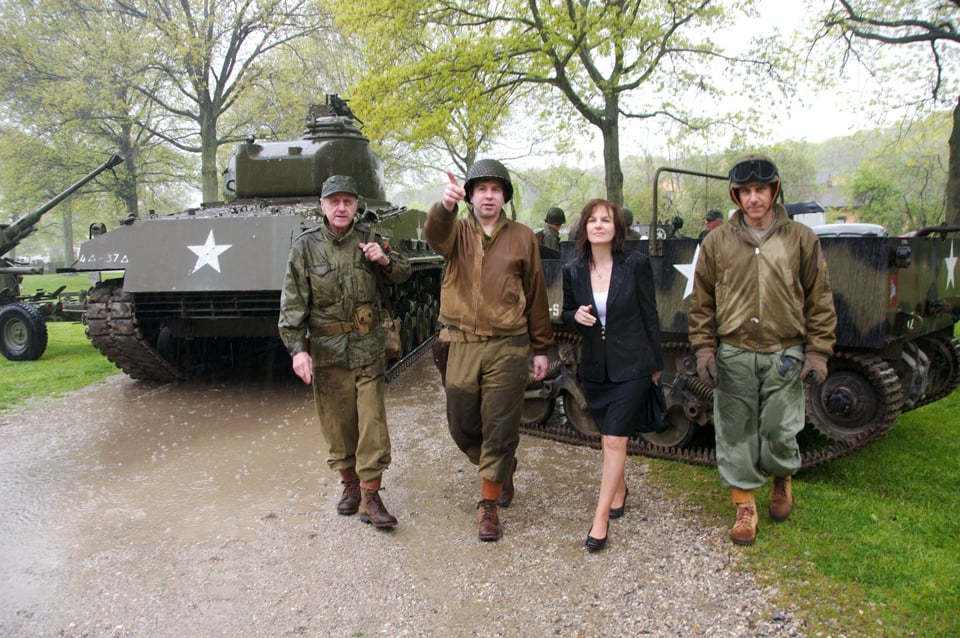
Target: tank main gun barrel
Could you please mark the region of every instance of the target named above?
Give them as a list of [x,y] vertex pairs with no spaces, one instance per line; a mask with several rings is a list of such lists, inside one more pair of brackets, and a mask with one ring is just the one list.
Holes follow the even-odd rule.
[[39,208],[27,214],[8,225],[0,227],[2,231],[2,238],[0,238],[0,256],[12,251],[20,242],[31,234],[42,216],[76,191],[105,171],[123,162],[124,158],[118,154],[113,154],[110,158],[98,167]]

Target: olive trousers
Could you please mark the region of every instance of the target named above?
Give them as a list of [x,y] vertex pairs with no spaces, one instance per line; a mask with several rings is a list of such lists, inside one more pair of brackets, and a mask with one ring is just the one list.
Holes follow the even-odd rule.
[[800,452],[796,438],[804,426],[804,395],[800,373],[804,358],[803,349],[799,346],[768,354],[751,352],[721,343],[717,352],[717,385],[714,391],[714,416],[717,465],[723,484],[744,490],[757,489],[765,483],[765,475],[785,476],[794,474],[800,467]]
[[329,454],[326,460],[330,468],[337,471],[354,467],[361,480],[368,481],[378,478],[391,462],[391,444],[387,425],[384,402],[385,382],[382,365],[378,364],[364,368],[354,369],[333,366],[315,367],[312,387],[321,430],[328,446]]
[[503,483],[510,473],[518,444],[524,394],[529,373],[529,337],[525,335],[517,337],[496,337],[474,342],[450,342],[445,379],[448,426],[454,441],[458,447],[478,469],[480,476],[494,483]]

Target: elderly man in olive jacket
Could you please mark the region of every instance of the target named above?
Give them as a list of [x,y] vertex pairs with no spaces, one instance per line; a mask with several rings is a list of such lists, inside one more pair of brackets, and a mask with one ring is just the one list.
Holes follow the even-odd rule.
[[335,175],[323,182],[320,205],[324,215],[323,224],[298,236],[291,249],[282,293],[279,333],[293,360],[293,370],[306,383],[312,384],[321,429],[329,448],[328,465],[339,472],[345,489],[336,510],[345,516],[360,512],[360,520],[378,527],[392,527],[398,522],[386,509],[380,497],[381,475],[391,462],[391,449],[384,404],[385,367],[384,338],[381,326],[378,277],[385,277],[396,284],[407,280],[412,269],[404,256],[391,251],[362,224],[355,223],[359,193],[352,177]]

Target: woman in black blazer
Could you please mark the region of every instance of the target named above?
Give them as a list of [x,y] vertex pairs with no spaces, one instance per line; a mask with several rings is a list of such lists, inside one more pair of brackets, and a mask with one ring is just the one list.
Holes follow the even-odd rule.
[[652,383],[658,383],[663,366],[653,272],[648,258],[640,253],[623,251],[626,228],[620,206],[607,200],[593,199],[584,206],[577,229],[578,258],[563,267],[563,322],[582,336],[579,375],[590,412],[601,434],[603,459],[599,499],[585,546],[593,552],[605,546],[609,519],[623,516],[627,494],[625,475],[627,437],[646,428],[647,403]]

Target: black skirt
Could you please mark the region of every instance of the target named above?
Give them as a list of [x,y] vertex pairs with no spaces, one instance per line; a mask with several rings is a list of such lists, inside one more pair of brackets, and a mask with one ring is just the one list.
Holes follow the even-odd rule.
[[649,397],[652,381],[650,375],[621,382],[613,382],[608,379],[601,383],[583,381],[582,386],[587,400],[589,411],[601,434],[609,436],[631,437],[644,425],[647,418]]

